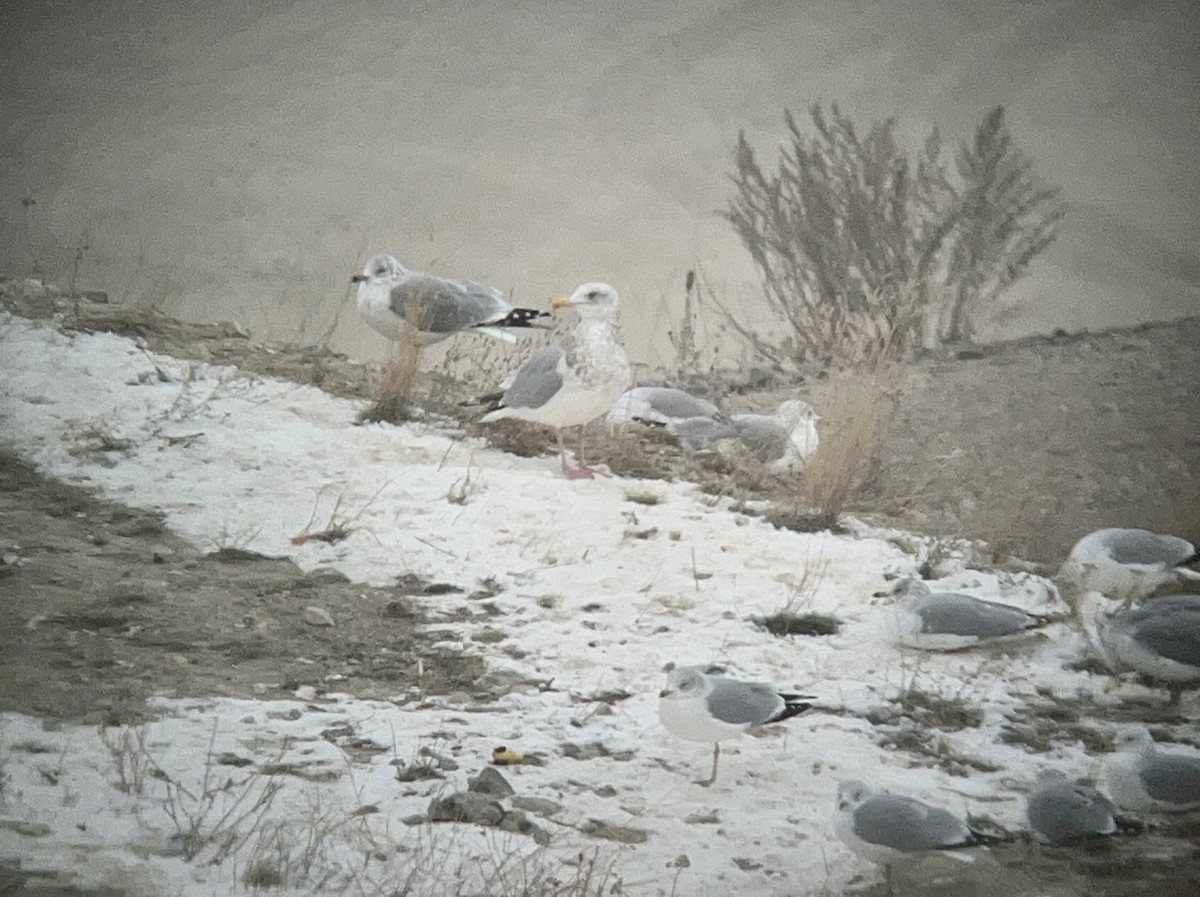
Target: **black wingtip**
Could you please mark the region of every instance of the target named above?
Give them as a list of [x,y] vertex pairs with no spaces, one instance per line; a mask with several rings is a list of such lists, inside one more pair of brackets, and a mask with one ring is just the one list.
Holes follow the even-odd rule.
[[480,327],[533,328],[546,328],[544,324],[538,323],[541,319],[552,317],[549,312],[525,308],[513,308],[505,316],[500,319],[476,325]]
[[462,401],[459,403],[460,407],[472,407],[485,406],[488,411],[495,410],[499,408],[505,392],[496,392],[479,396],[472,399]]
[[807,701],[814,697],[807,695],[791,695],[785,694],[780,696],[785,700],[785,706],[770,722],[778,722],[796,716],[815,706]]

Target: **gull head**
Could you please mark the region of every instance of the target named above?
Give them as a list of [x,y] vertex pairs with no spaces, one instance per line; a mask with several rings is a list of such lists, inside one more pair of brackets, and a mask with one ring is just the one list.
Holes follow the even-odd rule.
[[611,318],[617,309],[619,300],[617,291],[610,285],[599,282],[588,282],[578,287],[570,297],[552,299],[551,307],[556,310],[561,308],[572,307],[576,309],[582,318]]
[[352,283],[361,283],[370,281],[389,280],[396,279],[403,274],[404,268],[394,257],[386,254],[379,254],[374,256],[366,263],[361,274],[354,275],[351,279]]
[[660,692],[660,698],[674,698],[684,700],[696,697],[704,693],[706,686],[705,675],[701,670],[691,667],[678,667],[668,670],[667,687]]
[[838,782],[836,810],[843,813],[852,811],[872,796],[873,792],[866,784],[858,780],[846,780]]

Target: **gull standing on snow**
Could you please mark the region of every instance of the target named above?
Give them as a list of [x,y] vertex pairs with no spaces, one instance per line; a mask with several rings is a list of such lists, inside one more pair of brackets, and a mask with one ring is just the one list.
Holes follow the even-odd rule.
[[871,862],[884,866],[888,892],[892,890],[891,877],[892,865],[900,860],[934,851],[948,851],[985,844],[999,839],[986,837],[972,830],[966,822],[944,809],[933,806],[911,797],[875,792],[860,780],[840,781],[837,789],[835,832],[854,853]]
[[539,327],[538,319],[549,316],[547,312],[513,307],[499,290],[477,282],[453,280],[407,269],[390,255],[379,254],[369,260],[361,273],[350,278],[357,285],[357,306],[366,323],[389,340],[400,340],[415,328],[418,344],[425,346],[464,331],[474,330],[514,343],[515,337],[501,328],[520,328]]
[[660,721],[669,732],[684,740],[710,742],[714,744],[712,772],[709,779],[698,783],[707,787],[715,782],[719,757],[719,741],[739,735],[753,727],[785,720],[810,708],[813,696],[781,692],[766,684],[752,683],[707,674],[703,668],[694,666],[668,668],[667,687],[661,691],[658,709]]
[[696,417],[668,424],[668,431],[675,435],[684,451],[692,453],[713,449],[718,450],[731,443],[740,443],[746,446],[756,458],[774,472],[783,473],[803,470],[818,448],[819,440],[816,423],[820,418],[808,403],[797,399],[784,401],[771,415],[745,413],[731,414],[725,419]]
[[1098,790],[1071,781],[1060,770],[1048,770],[1039,775],[1027,798],[1026,815],[1030,828],[1042,838],[1053,845],[1069,844],[1088,839],[1116,834],[1126,826],[1119,817],[1115,805]]
[[555,430],[563,473],[569,478],[591,477],[595,472],[584,463],[582,436],[577,468],[569,468],[561,428],[584,424],[605,413],[630,383],[631,369],[616,328],[619,297],[616,289],[604,283],[592,282],[580,285],[568,299],[553,299],[552,308],[572,307],[578,311],[579,320],[573,332],[562,344],[548,346],[537,352],[517,372],[503,393],[483,399],[491,409],[480,421],[489,422],[505,418],[514,418],[550,426]]
[[1185,579],[1200,580],[1200,573],[1182,566],[1200,560],[1195,546],[1183,538],[1132,528],[1108,528],[1095,531],[1085,536],[1074,545],[1055,578],[1066,600],[1071,601],[1073,596],[1083,592],[1094,591],[1129,605],[1152,594],[1163,585]]
[[1126,668],[1134,670],[1164,684],[1170,692],[1172,706],[1178,705],[1183,689],[1200,683],[1200,595],[1166,595],[1150,599],[1138,607],[1109,613],[1110,604],[1096,591],[1076,597],[1073,607],[1089,642],[1114,673]]
[[906,647],[937,651],[954,651],[1047,625],[1050,620],[1004,603],[988,601],[956,592],[933,592],[925,582],[914,577],[904,577],[896,582],[889,591],[875,593],[876,597],[892,596],[900,599],[896,604],[899,626],[899,642]]
[[637,386],[626,391],[618,398],[606,416],[606,421],[611,425],[620,425],[635,422],[653,425],[665,425],[695,417],[712,418],[720,413],[717,405],[678,389],[667,387]]
[[1152,737],[1144,726],[1123,733],[1116,740],[1117,753],[1108,761],[1107,776],[1112,799],[1122,808],[1137,811],[1177,813],[1200,810],[1200,755],[1158,752]]

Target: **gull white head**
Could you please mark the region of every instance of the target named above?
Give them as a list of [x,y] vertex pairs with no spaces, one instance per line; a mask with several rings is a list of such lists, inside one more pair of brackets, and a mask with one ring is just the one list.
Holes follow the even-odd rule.
[[377,254],[369,259],[363,269],[362,274],[352,277],[352,282],[361,283],[371,281],[393,281],[402,276],[406,270],[395,257],[387,254]]
[[601,282],[588,282],[579,286],[570,297],[553,299],[551,305],[553,309],[569,307],[576,309],[582,319],[610,319],[615,315],[619,301],[618,293],[612,286]]

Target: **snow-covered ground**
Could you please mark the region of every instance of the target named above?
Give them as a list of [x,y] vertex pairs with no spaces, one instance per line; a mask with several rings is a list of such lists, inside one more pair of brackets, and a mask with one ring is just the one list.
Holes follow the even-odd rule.
[[[987,812],[1006,826],[1020,826],[1023,788],[1043,764],[1077,775],[1097,772],[1082,744],[1061,743],[1044,756],[998,740],[1003,727],[1037,691],[1068,701],[1080,693],[1106,703],[1140,690],[1062,667],[1084,649],[1080,635],[1062,623],[1001,653],[917,654],[895,646],[895,614],[874,593],[891,573],[913,573],[921,559],[863,527],[857,536],[780,531],[682,483],[562,479],[554,457],[524,459],[501,453],[434,423],[357,426],[357,405],[302,386],[151,354],[124,337],[70,334],[6,315],[0,318],[0,411],[4,442],[54,476],[93,483],[106,498],[163,511],[171,527],[203,548],[230,545],[292,557],[301,568],[332,567],[357,581],[384,585],[405,572],[458,583],[492,576],[504,585],[493,621],[524,654],[519,660],[488,644],[472,643],[492,668],[551,685],[518,687],[481,712],[458,699],[402,694],[389,703],[303,690],[293,701],[162,700],[162,716],[140,731],[69,726],[45,732],[38,720],[9,714],[0,719],[0,751],[5,757],[0,856],[20,856],[26,868],[73,869],[81,882],[129,889],[129,893],[199,895],[249,890],[246,871],[275,857],[295,892],[348,888],[372,894],[399,891],[411,875],[415,894],[449,894],[448,876],[497,882],[551,867],[592,850],[633,894],[835,893],[864,867],[832,834],[836,780],[854,777],[952,808]],[[731,674],[817,695],[820,707],[754,737],[725,743],[717,784],[706,789],[693,782],[708,771],[709,745],[677,741],[658,724],[655,702],[668,663],[721,663]],[[545,764],[502,768],[518,795],[556,802],[553,818],[532,817],[552,838],[545,849],[526,836],[452,823],[404,824],[487,765],[497,745],[544,755]],[[910,687],[982,709],[982,724],[943,734],[943,752],[992,771],[951,776],[929,758],[881,746],[885,731],[865,716]],[[1036,610],[1056,610],[1044,582],[1032,576],[991,574],[963,568],[946,578],[946,585]],[[749,620],[790,604],[844,621],[834,636],[777,638]],[[289,539],[337,500],[354,521],[350,537],[335,545]],[[445,781],[397,782],[391,760],[413,761],[424,747],[457,762]],[[79,435],[98,430],[131,442],[126,453],[71,454]],[[585,833],[590,819],[646,832],[643,843],[622,843]],[[344,749],[321,732],[347,727],[386,750],[374,753]],[[244,839],[213,840],[189,863],[187,830],[206,837],[227,830],[249,832]],[[565,743],[601,742],[607,755],[573,760],[560,750]],[[612,706],[580,699],[612,688],[632,693]],[[457,626],[466,644],[472,624],[438,621],[439,632]],[[266,763],[290,764],[291,775],[267,776]],[[439,596],[437,613],[452,613],[459,598]],[[658,504],[631,503],[628,493],[649,491]],[[214,761],[223,754],[252,761],[243,768]],[[122,782],[115,755],[133,761]]]

